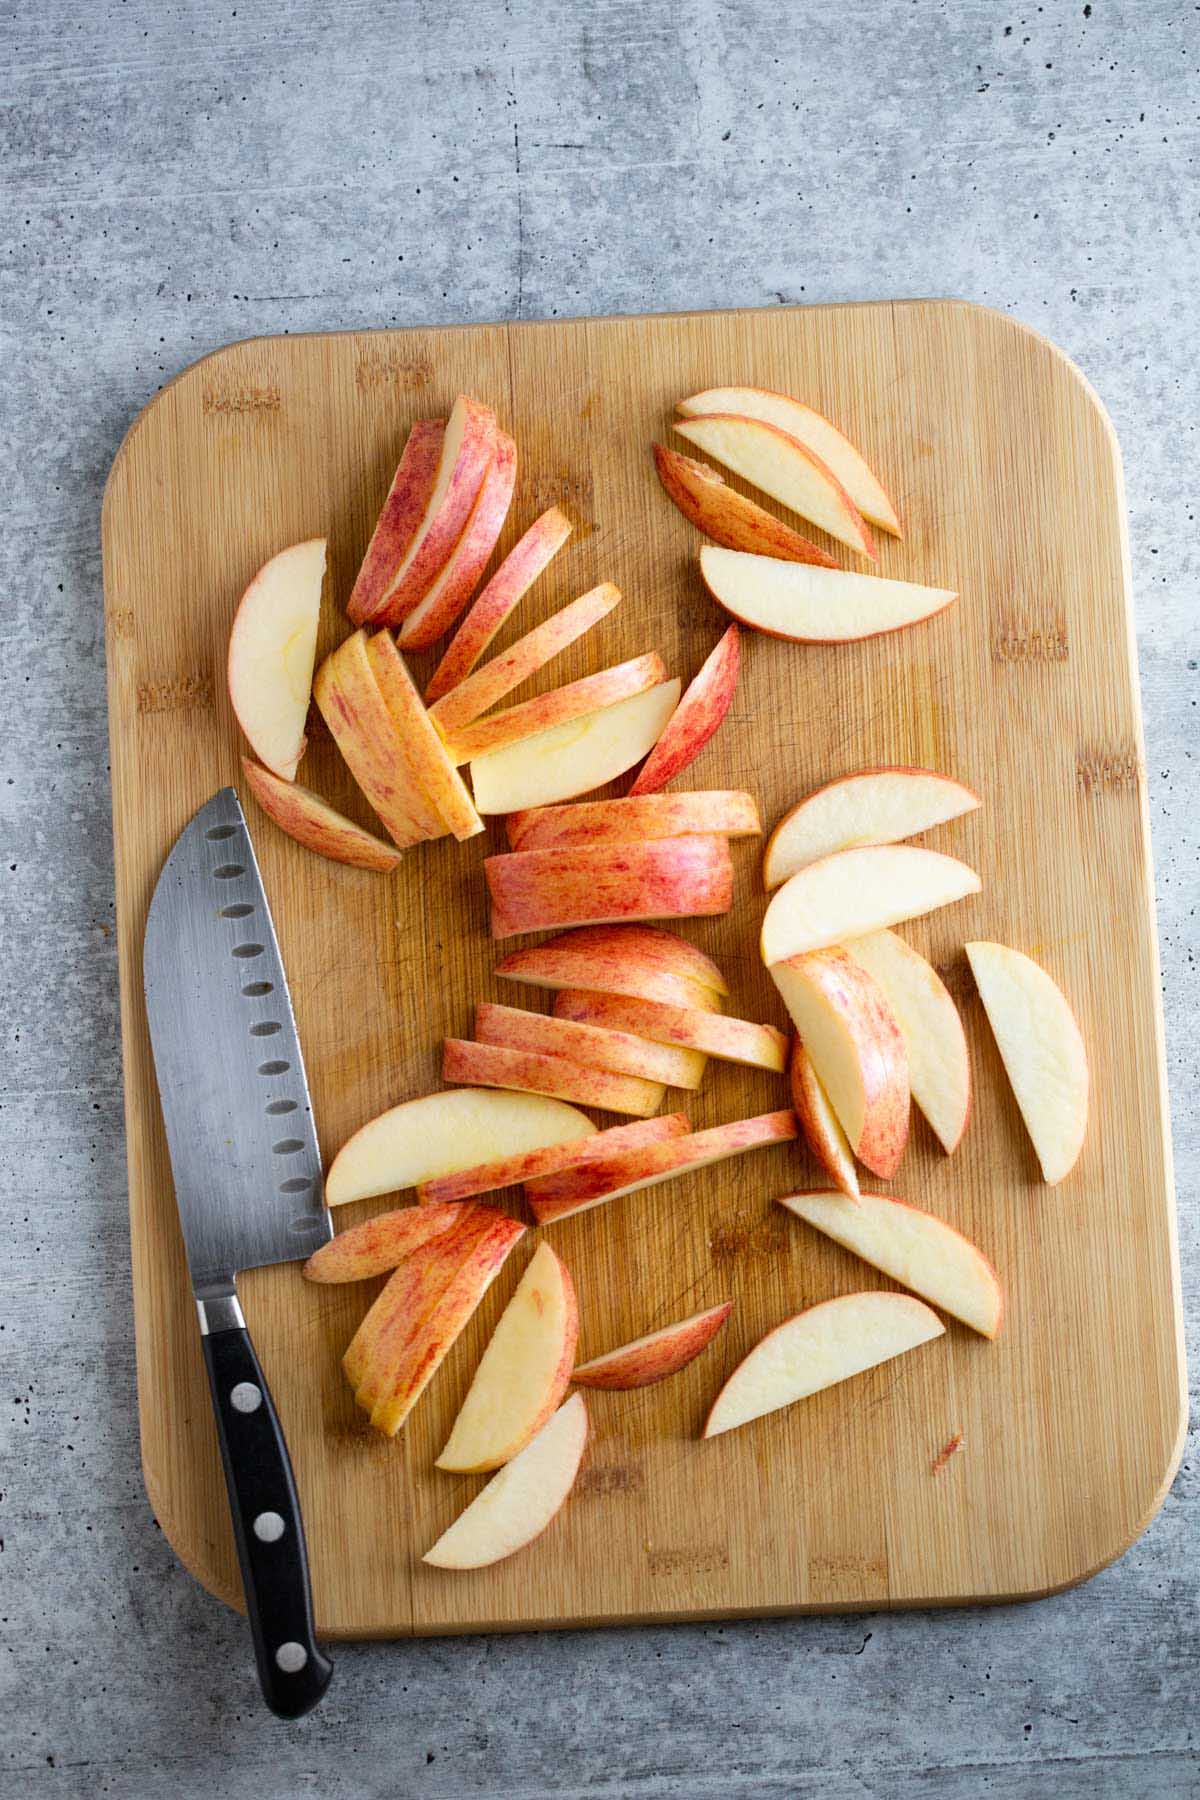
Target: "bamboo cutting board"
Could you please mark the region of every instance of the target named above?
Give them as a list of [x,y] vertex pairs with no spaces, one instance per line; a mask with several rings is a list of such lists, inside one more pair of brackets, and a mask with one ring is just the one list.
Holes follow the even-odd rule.
[[[928,764],[978,788],[986,805],[928,838],[980,870],[983,894],[902,929],[941,969],[965,1014],[977,1090],[961,1150],[946,1159],[919,1117],[893,1191],[951,1220],[993,1258],[1008,1291],[1008,1320],[994,1346],[953,1323],[938,1343],[710,1444],[696,1435],[722,1377],[765,1331],[806,1304],[888,1282],[772,1205],[775,1196],[823,1182],[799,1145],[763,1151],[565,1221],[552,1233],[579,1289],[584,1357],[731,1295],[737,1309],[717,1345],[672,1382],[630,1394],[587,1394],[593,1436],[574,1496],[542,1540],[502,1565],[467,1575],[427,1569],[419,1557],[483,1483],[432,1469],[487,1336],[527,1262],[533,1235],[518,1249],[395,1443],[370,1431],[339,1371],[340,1355],[377,1286],[311,1289],[294,1266],[245,1275],[242,1301],[283,1418],[303,1498],[320,1630],[353,1637],[1032,1597],[1081,1579],[1127,1548],[1161,1504],[1182,1450],[1185,1384],[1146,803],[1120,466],[1109,423],[1083,378],[1050,344],[1000,315],[955,303],[913,303],[257,340],[222,350],[182,374],[141,415],[120,450],[105,497],[104,554],[128,1141],[143,1463],[152,1506],[182,1561],[231,1605],[240,1592],[147,1039],[139,968],[147,900],[172,838],[219,785],[242,785],[290,979],[325,1155],[385,1106],[438,1087],[442,1035],[466,1035],[479,998],[541,1008],[547,997],[495,981],[480,861],[502,835],[418,847],[388,879],[318,861],[281,836],[245,795],[223,668],[235,601],[260,563],[293,540],[327,533],[331,552],[319,654],[346,633],[342,609],[409,425],[466,391],[493,405],[520,447],[521,475],[502,550],[552,501],[571,512],[576,534],[511,622],[502,643],[603,577],[623,588],[623,607],[539,678],[544,688],[653,647],[687,679],[725,626],[695,572],[699,538],[660,493],[648,453],[679,397],[714,383],[747,382],[799,394],[840,423],[886,480],[907,526],[905,543],[881,539],[881,573],[961,590],[961,602],[924,626],[854,646],[811,648],[744,633],[742,685],[726,723],[679,786],[750,787],[768,824],[812,786],[870,763]],[[969,937],[998,937],[1041,959],[1075,1003],[1091,1054],[1095,1110],[1081,1163],[1057,1191],[1043,1188],[960,949]],[[737,843],[733,913],[681,927],[727,971],[736,1015],[785,1023],[756,949],[763,902],[756,843]],[[699,1096],[668,1096],[703,1127],[787,1104],[780,1079],[713,1062]],[[301,778],[370,823],[329,740],[317,735]],[[344,1208],[341,1227],[388,1204]]]

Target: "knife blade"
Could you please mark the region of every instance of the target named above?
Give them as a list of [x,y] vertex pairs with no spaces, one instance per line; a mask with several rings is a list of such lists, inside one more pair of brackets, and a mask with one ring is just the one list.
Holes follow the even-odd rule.
[[283,1717],[298,1717],[313,1706],[327,1687],[333,1667],[316,1645],[303,1526],[286,1444],[236,1296],[236,1274],[243,1269],[305,1258],[332,1235],[309,1091],[282,960],[248,828],[235,789],[225,788],[197,812],[168,855],[150,903],[143,950],[145,1000],[179,1215],[197,1310],[261,1686],[268,1705]]

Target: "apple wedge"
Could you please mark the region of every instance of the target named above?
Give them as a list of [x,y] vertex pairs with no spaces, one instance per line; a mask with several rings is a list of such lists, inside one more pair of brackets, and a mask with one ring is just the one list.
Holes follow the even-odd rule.
[[834,558],[726,483],[716,469],[655,442],[652,451],[660,483],[679,511],[719,546],[776,557],[780,559],[831,567],[837,566]]
[[647,692],[664,681],[666,670],[657,652],[651,652],[606,669],[460,728],[447,730],[442,719],[436,721],[445,738],[450,756],[459,764],[515,744]]
[[492,901],[491,929],[493,938],[578,925],[654,919],[712,916],[729,912],[733,898],[733,870],[727,839],[696,836],[572,849],[520,852],[486,858],[483,865]]
[[998,1336],[1005,1306],[1002,1289],[992,1266],[966,1238],[939,1219],[904,1202],[879,1195],[863,1194],[857,1202],[839,1193],[803,1193],[780,1198],[777,1203],[934,1306],[989,1338]]
[[432,1238],[449,1229],[461,1216],[461,1207],[449,1205],[404,1207],[375,1217],[338,1234],[307,1259],[302,1272],[307,1280],[321,1284],[343,1284],[364,1280],[392,1270]]
[[786,1110],[744,1119],[663,1142],[599,1156],[578,1167],[526,1184],[526,1196],[538,1223],[547,1224],[646,1187],[650,1187],[741,1153],[794,1139],[799,1131],[794,1113]]
[[313,696],[355,780],[394,841],[402,848],[420,841],[444,836],[448,829],[413,770],[412,746],[398,733],[368,657],[366,632],[359,630],[331,654],[318,669],[313,686]]
[[356,1131],[338,1151],[325,1180],[325,1203],[331,1207],[406,1189],[476,1165],[590,1137],[597,1129],[586,1115],[559,1101],[526,1093],[497,1093],[466,1088],[429,1094],[389,1109]]
[[312,685],[317,630],[326,558],[326,539],[316,537],[280,552],[260,569],[244,593],[235,614],[228,647],[227,680],[233,711],[256,756],[272,774],[288,782],[294,777],[305,746],[305,729]]
[[792,435],[763,420],[731,414],[713,414],[676,420],[674,429],[721,464],[862,555],[874,560],[877,555],[867,523],[844,487],[822,459]]
[[891,1178],[898,1166],[907,1140],[910,1111],[909,1074],[903,1036],[878,983],[840,947],[807,953],[772,965],[770,972],[856,1157],[881,1178]]
[[915,768],[895,767],[863,770],[828,783],[807,796],[778,822],[764,849],[763,884],[770,891],[806,865],[847,848],[892,843],[908,838],[980,807],[980,798],[965,786],[934,771]]
[[996,942],[976,941],[965,945],[972,972],[1021,1113],[1048,1185],[1056,1185],[1071,1171],[1079,1157],[1086,1133],[1089,1105],[1089,1075],[1085,1044],[1070,1004],[1050,976],[1027,955]]
[[838,569],[822,569],[705,545],[700,550],[700,573],[712,597],[736,620],[769,636],[798,642],[835,644],[865,639],[915,625],[940,613],[958,598],[957,592]]
[[733,1301],[727,1301],[632,1341],[576,1367],[570,1380],[579,1385],[610,1390],[630,1390],[656,1383],[677,1373],[698,1357],[725,1323],[733,1309]]
[[517,605],[567,539],[573,527],[557,506],[544,512],[521,537],[472,604],[426,688],[425,699],[430,703],[445,695],[464,681]]
[[[587,967],[607,968],[609,959],[617,958],[640,971],[656,971],[677,976],[723,997],[729,994],[728,985],[718,965],[697,946],[672,931],[652,925],[640,924],[596,925],[569,932],[538,947],[540,951],[559,951],[582,960]],[[509,962],[538,952],[516,952]],[[574,985],[601,987],[601,982],[586,981]],[[611,991],[638,992],[634,987]]]
[[518,1454],[557,1409],[569,1385],[578,1336],[578,1305],[569,1271],[547,1242],[537,1249],[490,1339],[436,1466],[444,1471],[473,1473],[497,1469]]
[[694,1052],[625,1032],[574,1020],[564,1014],[552,1017],[492,1003],[482,1003],[476,1008],[475,1041],[564,1057],[585,1067],[636,1076],[671,1087],[692,1091],[700,1087],[706,1060]]
[[675,1112],[596,1132],[591,1138],[499,1159],[458,1173],[436,1178],[417,1187],[417,1198],[422,1205],[429,1206],[461,1202],[480,1193],[505,1188],[585,1163],[592,1154],[601,1155],[687,1134],[690,1126],[686,1115]]
[[373,871],[386,873],[396,869],[402,852],[340,814],[313,791],[293,781],[284,780],[243,757],[243,768],[247,782],[260,806],[282,830],[306,848],[329,859]]
[[399,568],[421,529],[438,476],[447,424],[443,419],[417,420],[410,430],[388,494],[375,527],[347,605],[348,616],[355,626],[370,620],[375,609],[381,605],[392,573]]
[[470,772],[476,807],[483,814],[508,813],[570,799],[610,782],[642,759],[653,747],[678,703],[681,684],[675,677],[625,701],[555,727],[472,761]]
[[403,618],[398,632],[400,647],[414,651],[428,649],[450,628],[471,598],[503,528],[512,499],[517,475],[517,447],[512,437],[496,427],[494,455],[464,529],[444,567],[417,605]]
[[423,790],[433,804],[439,818],[459,842],[485,830],[482,821],[475,809],[468,791],[428,715],[405,662],[390,633],[384,629],[366,640],[366,656],[404,751],[406,776],[410,784]]
[[496,976],[546,989],[582,988],[599,992],[646,998],[701,1011],[719,1011],[720,997],[712,983],[653,958],[636,939],[646,929],[635,925],[571,931],[537,946],[514,951],[495,967]]
[[730,413],[764,420],[789,434],[822,460],[846,490],[863,516],[897,538],[903,536],[900,523],[889,497],[859,451],[828,419],[808,406],[785,395],[762,389],[730,387],[706,390],[678,403],[677,410],[686,417]]
[[847,849],[802,868],[776,891],[765,912],[760,941],[762,959],[768,966],[789,957],[843,942],[924,914],[980,891],[982,885],[977,874],[962,862],[940,853],[903,844]]
[[697,790],[530,809],[512,814],[506,820],[507,837],[512,851],[633,841],[690,835],[754,836],[762,830],[754,796],[739,790]]
[[885,930],[849,940],[844,949],[878,983],[901,1031],[907,1053],[912,1097],[949,1155],[954,1152],[965,1130],[971,1105],[971,1072],[966,1038],[959,1015],[950,994],[928,961],[896,934]]
[[445,1081],[528,1092],[645,1119],[656,1112],[663,1099],[663,1084],[582,1066],[561,1056],[447,1037],[444,1041],[442,1077]]
[[571,1396],[518,1455],[495,1474],[489,1483],[423,1557],[424,1562],[434,1567],[459,1570],[487,1567],[518,1551],[544,1531],[561,1508],[575,1480],[583,1456],[587,1435],[587,1414],[581,1395]]
[[658,1043],[734,1063],[781,1073],[787,1060],[787,1038],[776,1028],[734,1018],[716,1012],[669,1005],[662,1002],[582,990],[565,989],[556,996],[555,1018],[635,1034]]
[[683,694],[680,703],[629,790],[631,798],[656,793],[693,762],[721,724],[734,698],[740,669],[740,641],[736,625],[730,625]]
[[769,1332],[736,1368],[719,1393],[706,1422],[703,1435],[707,1440],[850,1378],[944,1334],[944,1325],[926,1305],[910,1296],[886,1292],[862,1292],[828,1300],[799,1313]]
[[841,1192],[853,1200],[858,1198],[860,1191],[853,1155],[848,1140],[802,1040],[797,1036],[793,1041],[789,1067],[789,1076],[793,1105],[809,1148]]

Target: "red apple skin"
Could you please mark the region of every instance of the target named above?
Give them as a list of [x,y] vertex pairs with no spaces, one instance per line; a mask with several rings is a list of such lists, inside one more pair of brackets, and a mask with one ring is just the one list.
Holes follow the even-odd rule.
[[794,1036],[789,1063],[789,1083],[794,1109],[800,1122],[806,1143],[837,1188],[849,1198],[855,1200],[859,1199],[859,1188],[852,1154],[847,1143],[844,1152],[839,1142],[831,1142],[818,1108],[817,1075],[799,1036]]
[[713,542],[727,548],[828,567],[838,567],[834,558],[726,483],[716,470],[671,448],[655,443],[651,448],[661,486],[681,513]]
[[650,1385],[674,1375],[693,1361],[709,1344],[731,1314],[734,1302],[730,1300],[575,1367],[571,1380],[578,1385],[611,1390],[628,1390]]
[[783,1073],[787,1054],[787,1037],[773,1026],[763,1025],[693,1008],[666,1005],[661,1002],[585,990],[563,989],[556,995],[554,1017],[637,1035],[716,1058]]
[[728,628],[683,695],[678,706],[630,789],[631,798],[658,792],[694,760],[720,726],[734,698],[740,671],[740,644],[738,628],[735,623]]
[[498,1160],[421,1184],[415,1190],[421,1206],[462,1203],[477,1194],[519,1184],[587,1162],[589,1155],[588,1146],[599,1141],[603,1147],[600,1154],[684,1135],[691,1129],[685,1113],[661,1115],[601,1131],[588,1138]]
[[[468,522],[495,456],[499,426],[494,412],[485,404],[461,395],[454,405],[464,407],[465,423],[450,479],[434,517],[428,520],[404,571],[392,580],[381,603],[372,614],[371,623],[396,626],[416,607],[448,564]],[[454,413],[447,424],[447,438],[454,430]],[[443,443],[443,457],[448,451]]]
[[461,1216],[461,1208],[447,1205],[435,1207],[408,1206],[377,1216],[342,1232],[318,1249],[304,1265],[303,1274],[311,1282],[325,1284],[357,1282],[392,1270],[431,1239],[450,1228]]
[[704,1064],[690,1050],[645,1038],[641,1035],[570,1018],[561,1012],[549,1015],[485,1001],[475,1008],[475,1041],[562,1057],[586,1067],[639,1077],[671,1087],[694,1090],[699,1086]]
[[738,790],[699,790],[665,794],[653,794],[602,801],[568,803],[527,809],[508,815],[505,822],[510,849],[515,851],[652,839],[688,835],[756,836],[762,831],[757,805],[751,793]]
[[425,709],[418,690],[391,633],[385,629],[369,635],[366,644],[367,659],[396,731],[410,790],[424,793],[444,827],[460,842],[485,830],[474,808],[469,791],[449,757]]
[[571,946],[570,940],[584,932],[571,932],[543,944],[512,952],[497,965],[494,972],[498,977],[550,990],[575,988],[655,1000],[661,1003],[698,1010],[718,1011],[720,999],[712,987],[678,973],[628,958],[620,948],[609,950],[586,948],[580,953]]
[[429,704],[447,694],[467,677],[522,598],[567,539],[573,527],[558,507],[551,507],[533,523],[509,553],[473,603],[430,680],[424,695]]
[[492,1086],[536,1093],[595,1108],[647,1118],[656,1111],[663,1097],[663,1084],[580,1066],[564,1057],[453,1038],[444,1039],[442,1080],[450,1086]]
[[[722,997],[729,995],[729,987],[717,963],[695,945],[670,930],[648,924],[617,924],[595,925],[570,931],[531,950],[515,952],[504,965],[552,951],[588,961],[618,959],[626,966],[672,974]],[[578,981],[578,986],[597,985]]]
[[423,518],[436,478],[447,421],[443,419],[417,420],[409,434],[390,489],[371,538],[347,606],[348,617],[356,626],[366,622],[383,600],[390,576],[408,552]]
[[448,728],[445,714],[435,709],[432,715],[446,739],[450,756],[460,764],[540,733],[556,725],[595,712],[656,687],[667,677],[665,667],[657,652],[649,652],[461,727]]
[[730,911],[733,900],[733,870],[727,839],[699,836],[578,849],[523,852],[485,858],[484,869],[493,904],[492,935],[497,938],[540,930],[627,920],[716,916]]
[[515,487],[517,475],[517,446],[510,435],[497,427],[494,457],[467,523],[436,588],[404,618],[399,631],[400,648],[417,651],[429,648],[448,630],[466,606],[479,581],[504,526]]
[[445,835],[447,828],[423,788],[407,777],[404,743],[392,719],[368,658],[366,631],[361,629],[336,649],[317,669],[313,685],[313,697],[355,780],[394,841],[403,849],[416,842]]
[[280,828],[302,846],[330,860],[384,874],[396,869],[402,852],[335,811],[321,797],[297,783],[284,781],[247,758],[243,758],[244,775],[259,805]]

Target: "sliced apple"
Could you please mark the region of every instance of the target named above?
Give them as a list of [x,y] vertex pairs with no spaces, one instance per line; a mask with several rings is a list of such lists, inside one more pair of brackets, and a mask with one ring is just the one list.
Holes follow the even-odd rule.
[[731,624],[684,693],[677,708],[629,791],[633,797],[656,793],[693,762],[721,724],[735,695],[740,667],[740,650],[737,626]]
[[399,733],[377,682],[367,650],[366,632],[359,630],[328,657],[317,671],[312,694],[353,776],[394,841],[403,849],[412,843],[445,835],[448,828],[412,768],[412,744]]
[[336,1155],[325,1181],[325,1202],[330,1207],[401,1190],[483,1163],[589,1137],[597,1130],[587,1115],[557,1100],[526,1093],[496,1093],[465,1088],[455,1091],[433,1093],[391,1108],[356,1131]]
[[448,731],[440,718],[437,722],[446,739],[448,751],[455,762],[460,764],[530,738],[647,692],[662,683],[666,670],[657,652],[651,652],[606,669],[465,726]]
[[587,1439],[587,1417],[582,1395],[572,1395],[519,1454],[496,1473],[484,1489],[424,1556],[423,1562],[435,1567],[459,1570],[486,1567],[518,1551],[544,1531],[561,1508],[576,1478]]
[[312,1255],[302,1268],[305,1278],[318,1284],[337,1284],[357,1282],[394,1269],[430,1239],[449,1229],[461,1215],[461,1208],[447,1204],[438,1206],[410,1206],[385,1213],[340,1233]]
[[484,1002],[476,1008],[475,1031],[476,1041],[561,1056],[587,1067],[636,1076],[676,1088],[695,1091],[700,1085],[706,1060],[690,1051],[625,1032],[574,1020],[563,1014],[554,1017]]
[[312,685],[317,630],[326,557],[326,539],[314,538],[281,551],[261,568],[243,594],[233,621],[228,649],[227,678],[233,711],[255,754],[271,773],[288,782],[294,777],[305,746],[305,728]]
[[810,1149],[841,1192],[856,1200],[860,1192],[853,1155],[848,1140],[802,1040],[797,1036],[793,1040],[789,1072],[793,1105]]
[[733,1372],[718,1395],[704,1428],[704,1438],[711,1438],[859,1374],[944,1334],[944,1325],[928,1307],[910,1296],[887,1292],[862,1292],[828,1300],[791,1317],[764,1337]]
[[403,618],[398,635],[401,647],[413,651],[427,649],[449,629],[470,600],[499,537],[511,503],[517,475],[517,451],[514,439],[497,427],[494,455],[463,531],[443,569],[418,604]]
[[643,758],[657,741],[678,703],[681,683],[676,677],[624,701],[473,760],[470,772],[476,807],[483,814],[513,812],[573,798],[608,783]]
[[243,768],[247,782],[261,807],[281,829],[306,848],[329,859],[378,872],[390,872],[400,863],[400,850],[385,842],[339,813],[313,791],[293,781],[286,781],[243,757]]
[[632,1033],[655,1042],[722,1060],[779,1073],[785,1068],[788,1039],[776,1028],[734,1018],[714,1012],[669,1005],[656,1001],[567,988],[556,996],[555,1018]]
[[423,789],[443,823],[460,842],[485,830],[482,821],[475,809],[469,792],[430,719],[405,662],[390,633],[384,629],[366,639],[367,658],[403,748],[407,781]]
[[930,912],[981,890],[979,875],[960,861],[940,853],[905,845],[886,845],[845,850],[802,868],[778,889],[766,909],[760,940],[762,959],[768,965],[792,956],[836,944]]
[[864,639],[905,628],[935,616],[958,598],[956,592],[837,569],[819,569],[706,545],[700,551],[700,573],[711,595],[733,618],[770,636],[800,642],[836,644]]
[[447,694],[465,680],[504,623],[570,534],[572,525],[556,506],[541,515],[515,545],[472,604],[426,688],[425,697],[430,703]]
[[411,549],[424,522],[439,471],[446,431],[445,419],[417,420],[411,429],[348,602],[346,611],[355,626],[369,620],[375,610],[382,605],[389,581]]
[[611,1390],[628,1390],[650,1385],[674,1375],[698,1357],[725,1323],[733,1309],[733,1301],[728,1301],[643,1336],[576,1367],[570,1380],[579,1385]]
[[561,1056],[451,1038],[444,1039],[442,1076],[445,1081],[530,1092],[646,1119],[657,1111],[663,1099],[664,1085],[639,1078],[581,1066]]
[[908,1059],[912,1096],[949,1155],[955,1150],[965,1130],[971,1104],[971,1073],[967,1043],[960,1016],[948,991],[928,961],[894,932],[883,931],[848,940],[845,951],[874,978],[881,988],[903,1036]]
[[[495,967],[498,977],[548,989],[577,988],[656,1000],[701,1011],[718,1011],[720,1003],[719,992],[710,979],[702,979],[697,970],[665,961],[649,944],[645,926],[616,926],[573,931],[539,945],[512,952]],[[655,936],[665,938],[671,934],[655,932]],[[685,949],[695,949],[676,940]]]
[[839,946],[808,953],[773,965],[770,971],[855,1155],[874,1173],[886,1179],[896,1172],[907,1140],[910,1111],[909,1073],[903,1035],[878,983]]
[[[615,956],[644,971],[655,970],[679,976],[720,996],[729,995],[728,984],[719,966],[697,946],[673,931],[647,924],[593,925],[567,933],[540,946],[541,950],[560,949],[589,963]],[[578,985],[600,986],[589,981]]]
[[574,1286],[566,1266],[545,1241],[538,1248],[492,1334],[436,1467],[451,1472],[480,1472],[498,1468],[519,1453],[556,1410],[570,1382],[578,1335],[578,1308]]
[[863,770],[831,782],[811,793],[778,822],[765,847],[762,879],[770,891],[806,865],[847,848],[898,842],[980,807],[980,799],[971,789],[934,771],[915,768],[895,767]]
[[712,414],[675,421],[674,429],[724,466],[864,556],[875,559],[877,554],[866,521],[840,481],[821,458],[789,433],[766,421],[732,414]]
[[934,1306],[965,1323],[988,1338],[995,1338],[1000,1330],[1004,1307],[1003,1292],[993,1267],[966,1238],[939,1219],[904,1202],[873,1194],[863,1194],[856,1202],[842,1194],[808,1193],[779,1198],[779,1204]]
[[682,514],[718,545],[786,560],[835,567],[835,559],[741,493],[727,485],[716,469],[657,443],[652,448],[656,469],[664,490]]
[[799,441],[823,462],[838,479],[865,518],[898,538],[903,535],[898,517],[888,495],[855,446],[824,415],[785,395],[757,388],[733,387],[706,390],[678,403],[678,411],[687,417],[729,413],[765,420]]
[[486,858],[483,865],[492,900],[491,934],[496,938],[540,930],[595,923],[710,916],[728,913],[733,901],[733,871],[727,839],[695,836],[622,844],[514,853]]
[[599,1155],[687,1134],[689,1125],[686,1115],[677,1113],[657,1116],[597,1132],[590,1138],[500,1159],[458,1173],[434,1179],[418,1186],[417,1196],[422,1205],[431,1206],[461,1202],[477,1194],[525,1182],[585,1163],[593,1152]]
[[793,1139],[799,1134],[795,1115],[788,1109],[737,1121],[671,1140],[596,1157],[579,1167],[526,1184],[526,1196],[538,1222],[546,1224],[739,1154]]
[[505,820],[509,846],[515,851],[694,835],[753,836],[761,831],[757,804],[750,793],[736,790],[699,790],[536,808],[512,814]]
[[1019,1108],[1048,1184],[1057,1184],[1071,1171],[1079,1157],[1086,1133],[1089,1104],[1089,1076],[1086,1048],[1071,1006],[1050,976],[1027,955],[998,943],[978,940],[964,947]]

